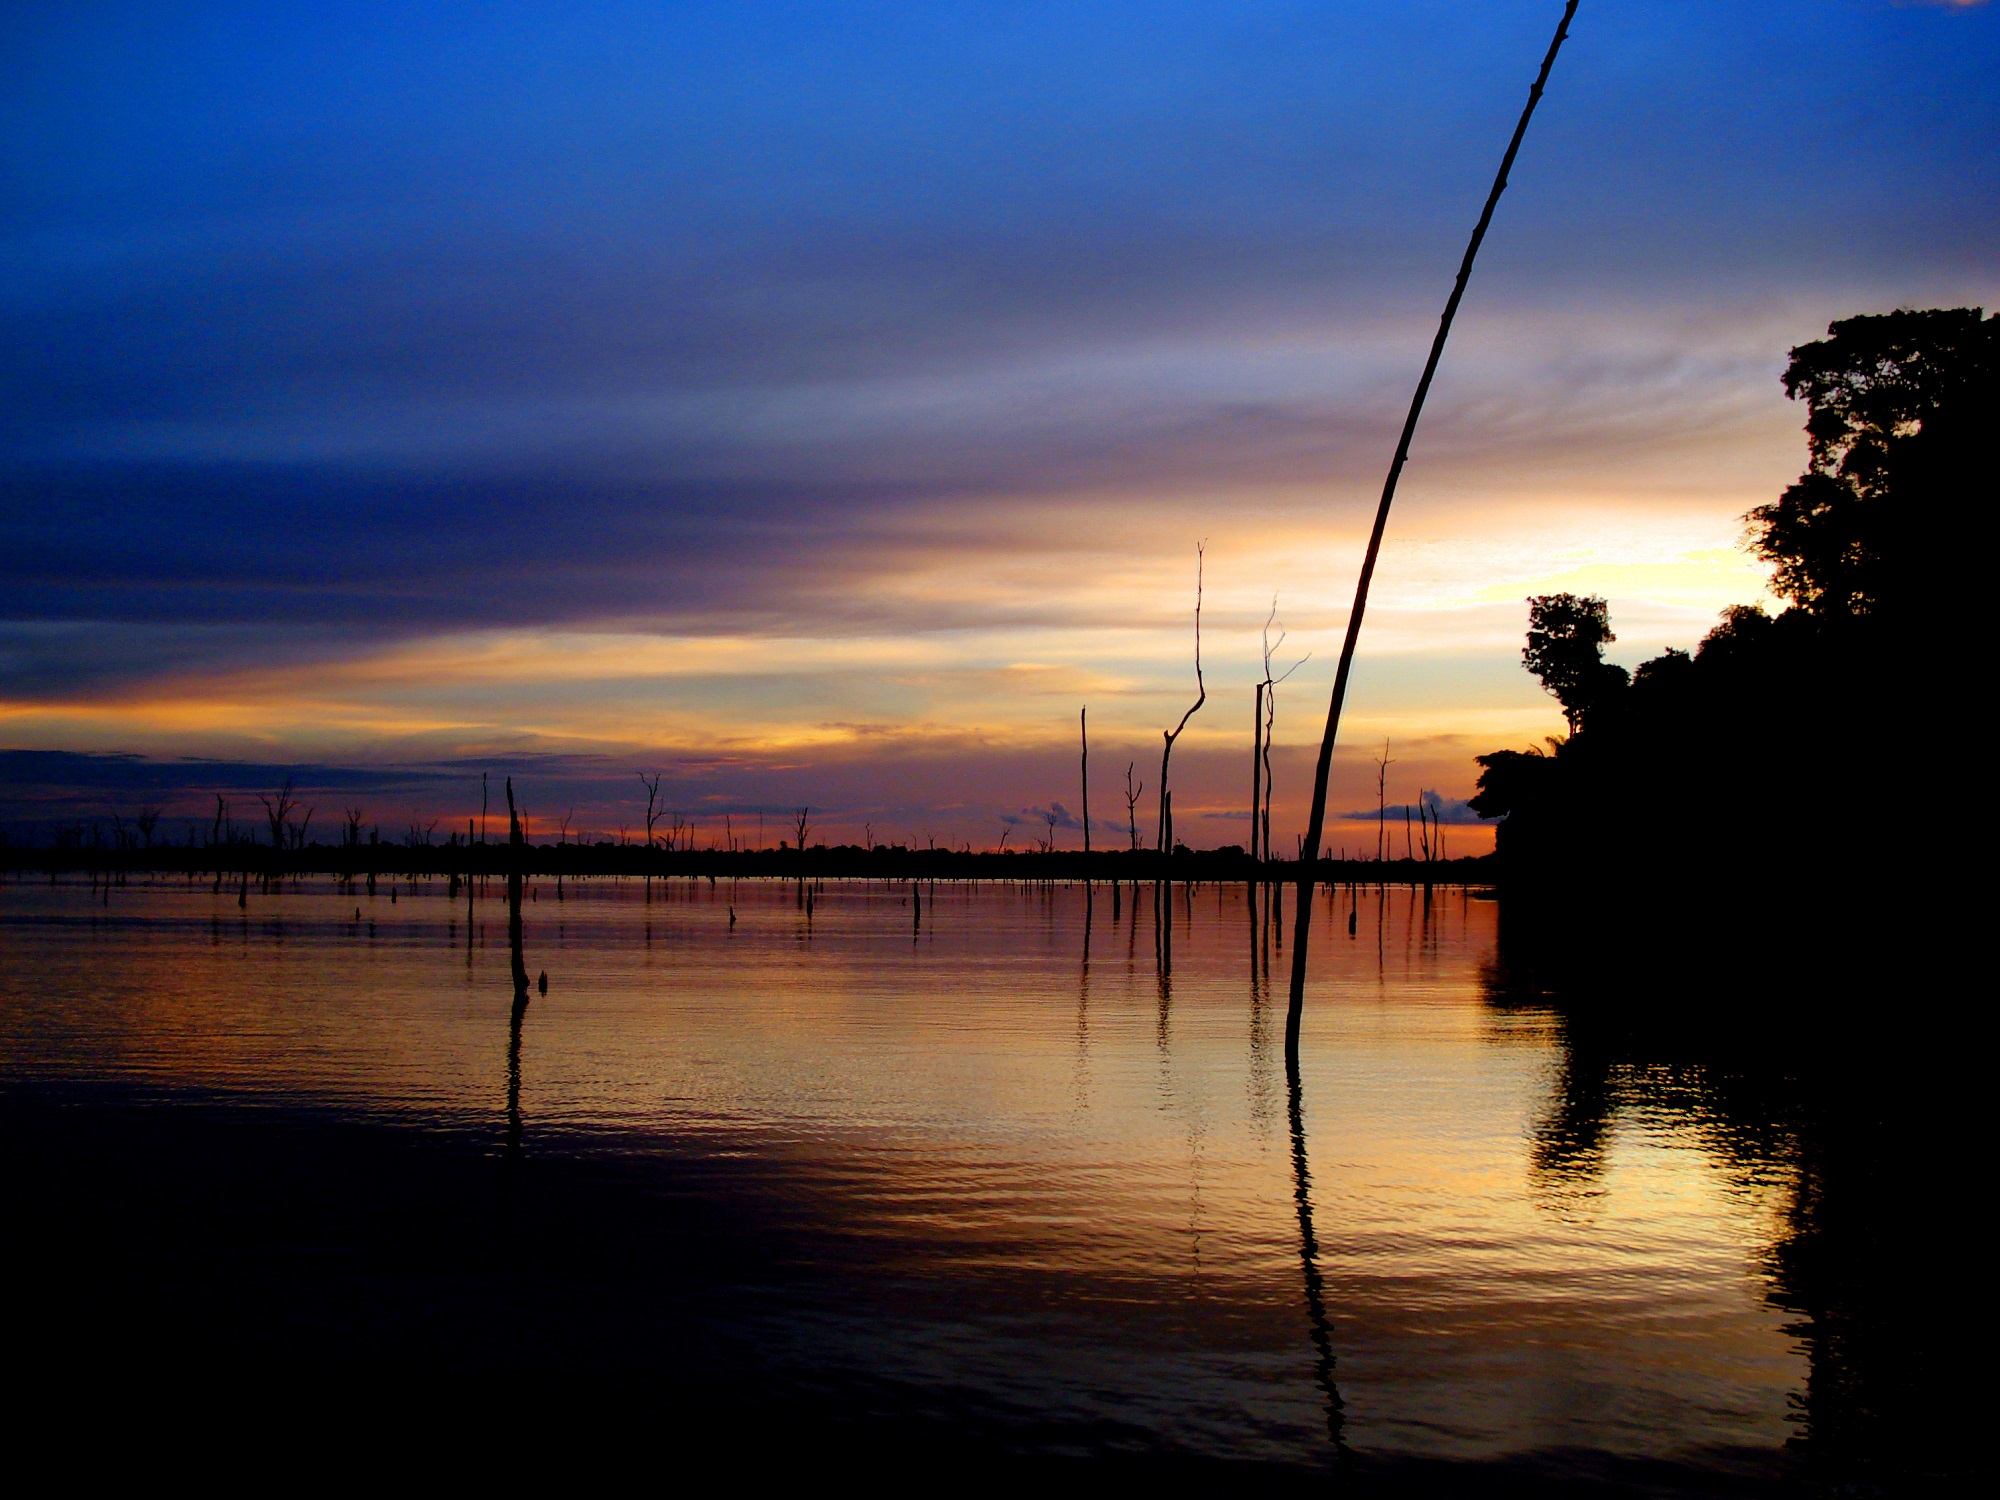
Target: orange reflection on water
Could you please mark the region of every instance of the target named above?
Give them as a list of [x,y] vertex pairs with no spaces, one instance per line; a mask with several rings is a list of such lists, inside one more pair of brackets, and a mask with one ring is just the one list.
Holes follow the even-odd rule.
[[[550,977],[522,1024],[518,1098],[523,1152],[660,1151],[781,1175],[794,1260],[865,1267],[855,1305],[794,1312],[786,1336],[813,1327],[813,1359],[964,1384],[1014,1402],[1107,1414],[1216,1453],[1309,1460],[1328,1440],[1306,1315],[1282,1036],[1286,922],[1266,920],[1246,887],[924,886],[832,881],[808,894],[793,884],[540,882],[527,906],[526,967]],[[1365,1451],[1477,1457],[1569,1446],[1659,1456],[1780,1447],[1803,1362],[1768,1300],[1762,1265],[1785,1209],[1785,1183],[1738,1171],[1697,1116],[1669,1109],[1593,1113],[1582,1104],[1560,1026],[1540,1011],[1497,1005],[1490,991],[1497,907],[1464,891],[1338,889],[1319,896],[1298,1101],[1322,1296],[1347,1445]],[[248,895],[170,883],[91,898],[82,886],[5,888],[0,1053],[10,1082],[100,1082],[463,1129],[507,1130],[510,989],[504,905],[407,885],[371,897],[321,884]]]

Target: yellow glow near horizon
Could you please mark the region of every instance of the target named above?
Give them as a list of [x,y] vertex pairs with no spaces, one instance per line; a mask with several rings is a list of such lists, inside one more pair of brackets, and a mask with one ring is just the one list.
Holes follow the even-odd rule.
[[[1095,816],[1124,818],[1112,785],[1128,760],[1151,788],[1163,729],[1193,701],[1192,626],[1195,539],[1206,537],[1202,654],[1209,700],[1176,749],[1176,808],[1198,843],[1238,842],[1261,626],[1278,594],[1281,668],[1312,653],[1281,693],[1276,752],[1278,823],[1297,825],[1360,552],[1365,505],[1300,515],[1295,495],[1248,491],[1198,506],[1179,496],[1149,532],[1134,497],[1108,497],[1065,529],[1046,500],[923,516],[829,574],[768,622],[676,617],[446,632],[323,647],[308,659],[200,670],[52,698],[0,702],[6,740],[20,747],[377,763],[546,754],[705,767],[687,805],[752,797],[742,787],[784,785],[786,798],[826,805],[829,830],[884,807],[923,804],[959,836],[983,845],[996,837],[995,811],[1075,798],[1076,709],[1087,702],[1099,765]],[[1327,843],[1372,845],[1373,828],[1341,822],[1340,811],[1374,804],[1372,759],[1387,740],[1396,763],[1389,800],[1470,794],[1478,752],[1533,745],[1564,727],[1557,707],[1518,666],[1526,595],[1566,589],[1609,597],[1622,661],[1697,642],[1722,606],[1761,598],[1764,576],[1734,545],[1752,495],[1581,497],[1572,492],[1426,493],[1420,486],[1391,529],[1344,721]],[[1448,830],[1453,853],[1490,848],[1492,828],[1467,824]]]
[[[1008,619],[934,630],[760,633],[611,627],[459,632],[360,648],[327,660],[198,674],[121,691],[0,704],[0,716],[18,738],[84,729],[163,745],[211,734],[252,741],[445,740],[771,748],[842,742],[866,732],[948,726],[951,733],[1026,742],[1067,735],[1067,711],[1056,728],[1053,704],[1090,701],[1105,731],[1148,732],[1170,703],[1191,696],[1192,557],[1132,559],[1105,574],[1085,572],[1033,596],[996,567],[973,604],[1008,605]],[[1691,646],[1721,606],[1762,596],[1762,574],[1738,553],[1712,545],[1687,547],[1688,526],[1680,521],[1629,537],[1616,553],[1593,535],[1556,557],[1503,536],[1406,537],[1385,568],[1364,642],[1352,726],[1402,739],[1443,734],[1517,734],[1549,719],[1535,685],[1511,669],[1525,593],[1560,589],[1607,594],[1623,636],[1675,634]],[[1255,680],[1257,633],[1271,598],[1263,583],[1345,546],[1296,538],[1289,551],[1265,537],[1211,550],[1204,601],[1204,665],[1212,692],[1233,693]],[[1326,588],[1278,590],[1285,662],[1313,653],[1285,696],[1293,706],[1319,696],[1337,650],[1338,608]],[[1479,689],[1462,682],[1448,698],[1414,688],[1401,659],[1491,658]],[[905,599],[945,585],[927,568],[862,584],[877,597],[900,588]],[[1195,738],[1235,735],[1209,715],[1189,727]],[[1294,707],[1281,732],[1291,737],[1300,719]],[[1057,623],[1032,623],[1031,604]]]

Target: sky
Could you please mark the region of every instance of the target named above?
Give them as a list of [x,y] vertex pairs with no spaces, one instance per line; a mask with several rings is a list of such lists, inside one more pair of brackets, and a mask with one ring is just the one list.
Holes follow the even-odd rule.
[[[1078,842],[1077,712],[1090,710],[1093,841],[1123,837],[1128,762],[1149,831],[1162,734],[1194,700],[1193,607],[1201,547],[1203,706],[1174,752],[1176,828],[1198,847],[1243,841],[1260,631],[1276,597],[1281,667],[1311,653],[1280,691],[1274,842],[1293,841],[1373,500],[1465,240],[1561,7],[1547,0],[1378,4],[184,4],[69,1],[0,12],[0,816],[21,827],[148,799],[183,817],[294,772],[326,806],[360,804],[389,833],[477,810],[480,774],[512,775],[538,817],[600,835],[640,823],[642,769],[702,828],[810,804],[819,836],[1018,847],[1056,814],[1060,842]],[[1803,468],[1802,414],[1779,387],[1787,350],[1852,312],[2000,302],[2000,7],[1861,0],[1583,3],[1488,240],[1406,471],[1377,581],[1335,766],[1334,809],[1372,810],[1380,755],[1389,802],[1435,794],[1458,853],[1491,847],[1492,829],[1460,810],[1481,753],[1561,732],[1560,712],[1518,663],[1528,595],[1562,589],[1607,596],[1624,664],[1697,641],[1723,606],[1768,597],[1740,543],[1744,516]],[[1342,818],[1328,843],[1373,850],[1373,825]]]

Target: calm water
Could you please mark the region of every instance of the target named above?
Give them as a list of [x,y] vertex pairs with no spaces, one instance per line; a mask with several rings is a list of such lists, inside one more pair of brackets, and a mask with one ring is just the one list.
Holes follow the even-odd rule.
[[[1311,1467],[1334,1453],[1464,1461],[1577,1451],[1755,1470],[1811,1423],[1812,1343],[1781,1266],[1800,1233],[1800,1138],[1781,1108],[1745,1112],[1701,1065],[1638,1054],[1592,1056],[1564,1008],[1506,981],[1496,958],[1499,906],[1465,891],[1323,894],[1296,1101],[1282,1059],[1284,959],[1240,886],[1126,890],[939,885],[914,923],[907,886],[828,882],[807,914],[793,885],[587,882],[541,882],[526,909],[526,967],[548,979],[513,1034],[504,902],[448,900],[441,884],[363,895],[320,883],[247,898],[167,881],[112,891],[13,883],[0,892],[0,1082],[11,1097],[359,1124],[403,1139],[472,1142],[496,1184],[537,1163],[618,1159],[639,1194],[653,1171],[690,1201],[755,1206],[712,1232],[736,1249],[674,1275],[703,1333],[670,1335],[648,1356],[672,1365],[680,1336],[770,1370],[952,1393],[1030,1446],[1108,1443]],[[478,1197],[440,1200],[438,1214],[479,1216]],[[689,1236],[721,1221],[689,1209]]]

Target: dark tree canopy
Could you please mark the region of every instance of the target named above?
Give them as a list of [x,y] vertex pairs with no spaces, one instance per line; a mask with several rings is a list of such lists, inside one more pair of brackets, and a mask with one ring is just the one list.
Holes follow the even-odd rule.
[[1501,818],[1533,806],[1557,772],[1556,762],[1537,747],[1525,751],[1501,750],[1475,757],[1481,769],[1475,793],[1467,805],[1482,818]]
[[1976,743],[1969,720],[1984,699],[1963,689],[1985,595],[1985,517],[1996,501],[1995,440],[2000,424],[2000,322],[1977,307],[1851,317],[1831,324],[1827,338],[1792,349],[1784,388],[1808,405],[1808,471],[1779,498],[1749,513],[1746,545],[1775,569],[1771,587],[1791,607],[1732,606],[1693,652],[1669,650],[1626,674],[1602,659],[1612,633],[1604,600],[1561,593],[1533,599],[1524,663],[1562,703],[1572,733],[1549,749],[1484,754],[1474,810],[1503,819],[1498,846],[1510,879],[1572,895],[1652,882],[1655,889],[1709,889],[1722,880],[1766,900],[1766,862],[1777,858],[1805,877],[1800,889],[1909,859],[1908,822],[1878,813],[1901,799],[1898,758],[1884,750],[1883,728],[1917,711],[1949,743]]
[[1522,662],[1561,704],[1572,733],[1582,730],[1593,708],[1623,688],[1628,680],[1624,669],[1603,661],[1603,646],[1615,640],[1609,625],[1607,603],[1601,598],[1562,593],[1529,598],[1529,627]]
[[[1722,611],[1719,623],[1704,637],[1698,649],[1698,659],[1705,664],[1737,658],[1755,658],[1766,646],[1777,622],[1759,605],[1732,605]],[[1641,674],[1645,676],[1654,663],[1648,662],[1641,665]]]
[[1787,394],[1808,404],[1809,470],[1777,500],[1748,513],[1750,548],[1774,567],[1773,591],[1818,616],[1866,616],[1892,609],[1902,580],[1891,566],[1917,528],[1944,540],[1965,529],[1964,516],[1976,499],[1992,496],[1991,466],[1975,454],[1975,433],[1994,423],[2000,323],[1977,308],[1913,310],[1852,317],[1831,323],[1828,338],[1793,348],[1784,381]]

